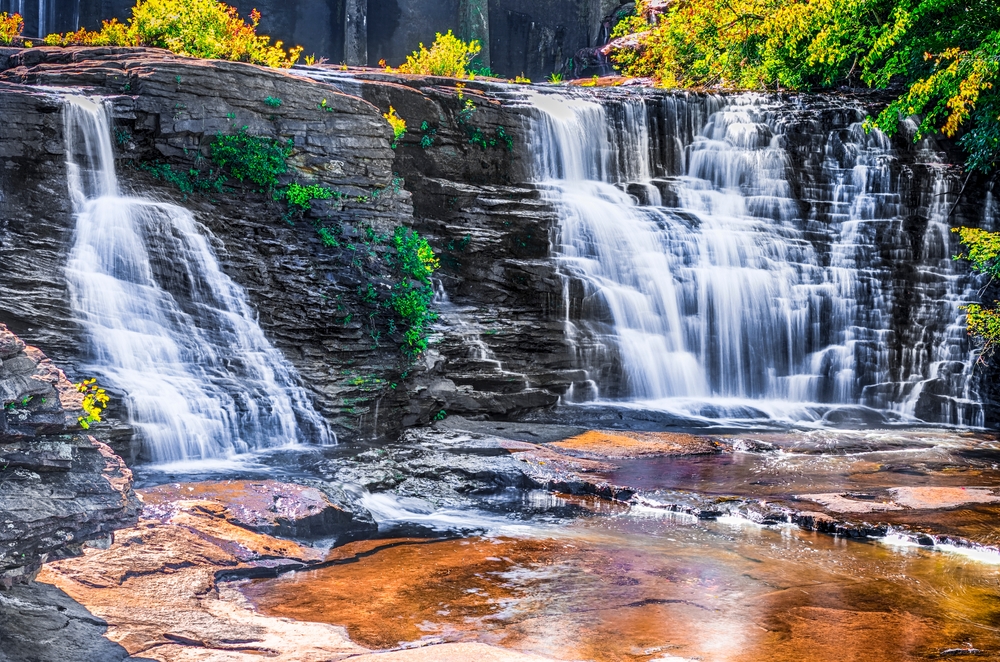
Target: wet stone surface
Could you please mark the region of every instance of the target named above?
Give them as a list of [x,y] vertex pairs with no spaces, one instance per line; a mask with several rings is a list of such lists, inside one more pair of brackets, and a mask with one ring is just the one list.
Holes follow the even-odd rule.
[[[994,464],[994,438],[936,430],[832,431],[708,435],[583,429],[573,426],[469,421],[454,416],[432,427],[410,430],[395,443],[374,447],[345,446],[267,458],[281,478],[157,484],[142,491],[147,511],[139,527],[120,533],[113,548],[51,565],[43,576],[109,624],[108,637],[134,654],[165,660],[256,659],[368,659],[371,650],[391,650],[398,660],[534,659],[607,661],[924,660],[956,657],[1000,658],[1000,639],[994,630],[1000,561],[994,524],[1000,514],[1000,476]],[[329,510],[350,513],[361,528],[354,537],[315,533]]]

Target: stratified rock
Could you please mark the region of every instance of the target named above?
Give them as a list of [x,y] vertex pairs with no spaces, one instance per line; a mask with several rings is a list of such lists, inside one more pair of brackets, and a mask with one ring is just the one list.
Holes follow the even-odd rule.
[[78,421],[83,415],[81,393],[40,350],[26,345],[0,323],[0,481],[0,589],[32,578],[45,560],[78,554],[85,542],[94,541],[108,545],[115,529],[135,523],[139,504],[132,490],[132,474],[122,461],[101,439],[101,427],[86,434]]

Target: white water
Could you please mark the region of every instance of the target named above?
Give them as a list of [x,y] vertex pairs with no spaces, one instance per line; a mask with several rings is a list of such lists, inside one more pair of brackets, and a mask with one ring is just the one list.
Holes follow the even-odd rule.
[[[539,112],[532,128],[537,177],[559,209],[560,225],[553,244],[566,280],[566,328],[580,363],[598,386],[583,397],[636,403],[693,417],[732,418],[769,416],[779,420],[818,421],[835,405],[862,405],[913,421],[924,384],[949,379],[946,396],[930,421],[979,426],[982,412],[968,386],[972,355],[963,339],[959,303],[966,295],[951,264],[943,203],[931,207],[917,271],[933,274],[922,304],[939,319],[925,334],[926,345],[908,348],[905,356],[894,358],[890,352],[892,307],[900,294],[883,290],[888,267],[881,256],[879,233],[903,232],[899,197],[891,168],[893,157],[889,140],[876,129],[866,135],[859,121],[828,133],[813,155],[823,178],[804,191],[793,191],[791,158],[782,124],[787,109],[770,107],[765,99],[750,95],[729,99],[669,100],[669,108],[649,108],[644,98],[620,98],[599,103],[592,99],[536,94],[528,99]],[[569,281],[584,285],[579,315],[570,316]],[[653,179],[657,167],[674,172],[673,176]]]
[[121,194],[115,174],[110,115],[101,102],[80,97],[68,97],[64,109],[69,189],[76,218],[74,243],[66,270],[72,307],[90,342],[91,371],[104,383],[125,393],[130,422],[140,431],[145,448],[156,463],[222,457],[302,442],[327,443],[331,440],[327,425],[312,407],[291,366],[264,336],[241,288],[222,272],[207,238],[189,211],[173,205]]

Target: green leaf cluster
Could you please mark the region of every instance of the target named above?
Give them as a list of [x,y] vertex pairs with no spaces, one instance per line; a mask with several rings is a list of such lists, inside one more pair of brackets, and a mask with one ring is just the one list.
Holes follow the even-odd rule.
[[251,135],[248,131],[248,127],[244,126],[234,134],[225,135],[220,133],[210,147],[211,158],[218,166],[227,170],[239,181],[248,181],[258,186],[261,193],[278,187],[278,177],[286,173],[288,169],[286,161],[293,151],[293,139],[283,140]]
[[[989,276],[991,281],[1000,275],[1000,233],[987,231],[977,228],[962,227],[952,229],[959,235],[962,245],[966,247],[966,251],[955,256],[955,260],[968,260],[973,271]],[[983,344],[982,355],[988,355],[992,353],[1000,341],[1000,302],[994,302],[992,307],[979,304],[969,304],[962,307],[967,316],[968,335],[981,339]]]
[[393,288],[390,301],[393,309],[401,319],[403,326],[404,352],[416,356],[426,349],[430,324],[438,317],[430,308],[434,295],[431,279],[432,274],[440,267],[439,261],[427,241],[416,232],[406,228],[400,227],[395,230],[392,241],[395,252],[395,266],[402,276],[401,280]]

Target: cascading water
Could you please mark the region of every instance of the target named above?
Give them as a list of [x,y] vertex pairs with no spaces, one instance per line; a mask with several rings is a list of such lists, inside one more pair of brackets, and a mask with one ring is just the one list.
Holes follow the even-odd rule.
[[[890,231],[903,233],[900,197],[891,167],[894,159],[888,138],[876,130],[864,132],[857,110],[844,110],[851,119],[822,136],[822,146],[813,150],[820,181],[793,181],[792,155],[785,129],[789,108],[750,94],[731,98],[636,97],[610,96],[604,99],[533,93],[528,100],[537,111],[532,129],[537,177],[559,210],[560,222],[553,245],[565,280],[567,336],[596,387],[590,393],[570,392],[578,400],[605,399],[632,402],[697,418],[775,418],[802,422],[843,419],[846,405],[866,417],[858,405],[882,411],[877,416],[980,426],[982,410],[968,386],[972,355],[962,332],[959,302],[968,295],[952,270],[944,215],[932,205],[917,268],[932,273],[925,308],[940,316],[936,329],[927,329],[923,345],[894,360],[890,353],[894,296],[891,276],[879,244]],[[935,403],[917,408],[926,383],[935,383]]]
[[290,365],[263,335],[241,288],[222,272],[206,237],[201,234],[191,213],[174,205],[120,195],[115,171],[109,112],[99,101],[70,96],[64,105],[69,189],[76,217],[75,240],[66,270],[73,309],[88,335],[93,372],[125,393],[130,420],[140,432],[153,461],[164,462],[208,458],[307,441],[328,443],[331,436],[323,419],[313,410]]

